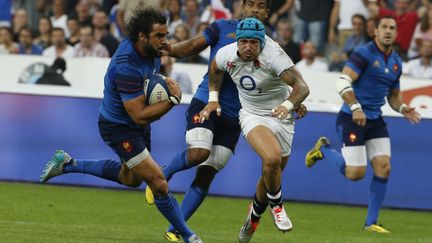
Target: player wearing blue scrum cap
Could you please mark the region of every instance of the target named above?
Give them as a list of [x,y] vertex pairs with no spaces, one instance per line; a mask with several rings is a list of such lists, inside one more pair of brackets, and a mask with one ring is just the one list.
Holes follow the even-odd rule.
[[[292,229],[292,224],[286,213],[282,200],[282,193],[281,182],[283,169],[291,152],[291,147],[294,131],[294,111],[309,94],[309,90],[307,85],[291,60],[279,45],[265,35],[265,27],[260,21],[254,18],[245,18],[237,25],[236,36],[237,42],[224,47],[219,50],[212,62],[209,72],[209,103],[200,113],[200,121],[205,122],[215,110],[219,117],[224,109],[219,102],[220,88],[225,81],[223,77],[226,72],[237,86],[240,101],[242,106],[239,115],[241,129],[249,144],[262,160],[262,175],[260,179],[263,184],[263,188],[257,188],[257,195],[260,190],[265,190],[271,213],[275,225],[279,230],[284,232]],[[245,222],[239,233],[239,242],[249,242],[259,222],[260,217],[264,210],[254,200]]]
[[[202,203],[208,193],[209,188],[216,174],[224,168],[234,152],[241,130],[238,117],[240,106],[237,89],[230,76],[225,74],[219,95],[219,101],[222,108],[221,116],[213,115],[202,124],[199,119],[199,113],[205,106],[209,99],[208,85],[209,77],[207,73],[198,87],[186,113],[186,140],[187,148],[177,154],[163,170],[164,174],[168,180],[177,172],[199,165],[195,177],[186,193],[181,206],[186,220],[190,218]],[[219,49],[236,41],[236,27],[240,20],[230,20],[220,19],[210,24],[200,35],[191,39],[167,46],[168,54],[177,58],[181,58],[199,53],[206,48],[210,46],[210,62],[214,57]],[[242,0],[242,11],[243,17],[254,17],[263,21],[268,17],[271,0]],[[262,180],[258,182],[254,203],[254,210],[263,213],[268,205],[268,201]],[[173,226],[169,226],[164,235],[168,241],[179,241],[176,230]],[[153,203],[152,191],[146,188],[146,198],[149,203]],[[304,113],[306,108],[300,105],[299,112]],[[250,227],[246,230],[253,233],[254,228]],[[282,161],[283,167],[287,161]]]
[[100,134],[107,145],[120,157],[121,161],[109,159],[96,160],[82,159],[74,159],[62,150],[57,151],[47,165],[41,177],[41,182],[47,182],[50,178],[67,173],[78,173],[89,174],[128,186],[137,187],[144,181],[155,193],[155,202],[158,209],[165,218],[179,231],[185,242],[198,243],[202,242],[200,238],[187,227],[181,210],[176,200],[169,191],[167,182],[161,170],[150,154],[150,123],[160,118],[179,102],[181,95],[180,86],[173,80],[167,77],[165,80],[172,96],[169,100],[162,101],[151,105],[146,105],[146,99],[143,89],[143,82],[146,78],[150,78],[159,69],[161,57],[167,45],[166,38],[168,33],[165,16],[153,9],[137,9],[134,16],[129,19],[127,26],[128,34],[119,46],[111,60],[104,79],[104,93],[103,102],[100,108],[99,127]]

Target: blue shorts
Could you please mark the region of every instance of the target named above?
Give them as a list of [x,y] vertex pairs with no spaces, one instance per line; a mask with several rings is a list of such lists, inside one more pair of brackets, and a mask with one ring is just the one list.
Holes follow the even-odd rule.
[[353,146],[364,145],[367,140],[378,138],[382,138],[389,137],[387,126],[382,117],[372,120],[368,119],[364,127],[359,126],[352,121],[352,115],[341,111],[338,113],[336,128],[338,134],[345,146]]
[[199,112],[207,105],[199,99],[193,98],[186,113],[186,124],[187,122],[186,131],[199,127],[204,128],[211,130],[214,136],[213,139],[213,145],[218,145],[223,146],[229,149],[234,152],[236,146],[241,132],[241,128],[240,126],[238,117],[230,117],[226,115],[217,116],[216,112],[213,112],[210,116],[208,120],[201,124],[198,117]]
[[151,142],[150,125],[145,127],[133,126],[111,122],[101,115],[99,117],[98,125],[100,134],[106,144],[112,148],[114,152],[118,155],[123,162],[126,162],[143,152],[146,148],[150,153],[151,147]]

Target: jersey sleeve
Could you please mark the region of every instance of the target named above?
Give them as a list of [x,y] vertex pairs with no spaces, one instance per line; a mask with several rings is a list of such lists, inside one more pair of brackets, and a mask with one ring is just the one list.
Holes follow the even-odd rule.
[[125,65],[120,67],[115,74],[114,81],[116,88],[117,92],[119,93],[122,100],[124,102],[137,97],[144,94],[143,87],[143,78],[138,70],[136,70],[133,68]]
[[226,65],[227,63],[227,58],[228,54],[226,50],[228,49],[226,48],[220,48],[216,54],[214,59],[219,70],[224,71],[228,70],[227,69]]
[[291,59],[282,48],[278,45],[277,45],[273,53],[272,58],[271,67],[275,72],[277,75],[278,77],[284,71],[294,66],[294,64]]
[[346,63],[346,66],[350,67],[352,69],[359,75],[363,72],[364,69],[368,66],[369,62],[367,57],[368,51],[366,47],[365,46],[361,46],[357,48],[356,48],[350,56]]
[[220,21],[215,21],[212,23],[206,28],[204,30],[202,33],[205,38],[208,45],[212,45],[216,43],[218,41],[220,33]]

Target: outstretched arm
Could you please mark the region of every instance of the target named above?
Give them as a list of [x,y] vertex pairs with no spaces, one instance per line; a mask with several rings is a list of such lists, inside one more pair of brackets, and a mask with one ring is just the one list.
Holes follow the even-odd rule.
[[199,34],[199,35],[191,39],[176,43],[176,44],[172,45],[168,45],[167,49],[168,53],[167,54],[173,57],[178,58],[182,58],[197,54],[204,50],[204,49],[208,47],[208,44],[205,38],[202,34]]
[[392,89],[391,88],[390,93],[387,97],[388,102],[392,109],[400,113],[413,124],[416,124],[420,122],[421,118],[420,114],[416,111],[414,107],[411,107],[403,103],[402,102],[400,91],[399,89]]

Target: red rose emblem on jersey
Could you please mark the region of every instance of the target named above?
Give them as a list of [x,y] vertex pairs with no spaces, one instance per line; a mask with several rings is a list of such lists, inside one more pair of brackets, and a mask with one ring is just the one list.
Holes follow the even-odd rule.
[[394,64],[393,66],[393,70],[396,72],[398,72],[399,68],[397,64]]
[[357,140],[357,135],[355,133],[351,132],[348,137],[350,142],[353,143]]
[[131,143],[127,140],[125,141],[123,141],[122,146],[124,151],[128,153],[129,153],[131,152],[133,148]]

